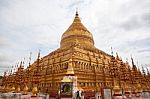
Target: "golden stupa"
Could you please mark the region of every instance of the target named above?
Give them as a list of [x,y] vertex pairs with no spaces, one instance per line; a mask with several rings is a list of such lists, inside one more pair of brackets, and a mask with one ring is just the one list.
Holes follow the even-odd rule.
[[[128,68],[131,67],[128,63],[129,62],[123,62],[119,57],[115,57],[112,55],[108,54],[94,46],[94,40],[92,34],[82,23],[79,16],[78,12],[76,12],[75,17],[72,23],[68,29],[64,32],[61,38],[60,46],[61,47],[56,50],[41,58],[40,59],[38,55],[38,60],[37,60],[32,64],[27,67],[27,69],[21,69],[20,71],[22,72],[17,71],[15,74],[16,74],[14,78],[16,79],[17,77],[17,80],[12,83],[11,80],[11,76],[8,76],[4,77],[3,81],[3,85],[8,86],[16,85],[15,86],[16,89],[19,84],[22,91],[24,87],[22,83],[26,83],[29,89],[29,91],[31,91],[35,81],[36,83],[37,81],[37,88],[35,92],[40,89],[41,92],[56,93],[59,91],[61,81],[62,81],[63,77],[69,74],[77,76],[77,86],[81,88],[86,92],[86,91],[91,90],[94,92],[103,87],[112,88],[113,90],[114,81],[113,80],[113,79],[115,75],[115,79],[118,83],[117,87],[114,87],[115,88],[124,88],[124,85],[121,84],[125,83],[128,86],[136,85],[139,83],[145,84],[146,85],[150,84],[150,82],[146,82],[146,80],[142,80],[138,78],[142,77],[142,79],[146,79],[150,76],[146,75],[147,78],[144,78],[142,72],[141,74],[135,69]],[[136,82],[135,84],[133,80],[137,81]],[[134,63],[133,66],[135,67]],[[27,75],[29,76],[24,76]]]
[[74,44],[77,39],[78,43],[79,44],[84,48],[88,48],[90,49],[94,48],[94,42],[92,34],[87,30],[81,22],[80,18],[79,17],[78,12],[76,12],[76,14],[75,18],[73,22],[70,26],[63,34],[61,40],[60,48],[67,48],[73,46],[73,42]]

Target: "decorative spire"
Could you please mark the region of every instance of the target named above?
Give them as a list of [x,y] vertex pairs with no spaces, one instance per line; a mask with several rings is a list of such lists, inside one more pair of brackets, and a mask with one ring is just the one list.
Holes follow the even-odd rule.
[[[74,20],[72,24],[74,26],[72,27],[73,29],[77,26],[74,25],[79,25],[83,27],[81,28],[87,31],[88,31],[83,25],[81,22],[78,11],[77,9],[76,11]],[[69,28],[71,28],[70,26]]]
[[113,50],[111,46],[111,54],[113,57]]
[[18,66],[19,62],[16,63],[16,68],[18,68]]
[[40,59],[40,50],[41,52],[40,48],[38,54],[38,59]]
[[22,67],[22,60],[20,63],[20,67]]
[[141,71],[139,67],[138,66],[138,71],[139,75],[141,75]]
[[128,64],[128,58],[126,58],[126,64]]
[[134,62],[132,56],[131,54],[131,56],[132,66],[134,66]]
[[75,17],[78,17],[78,9],[77,7]]
[[137,60],[137,67],[139,65]]
[[40,58],[40,49],[39,49],[37,61],[37,66],[36,64],[37,68],[36,68],[38,72],[40,70],[39,66]]
[[142,72],[144,75],[145,76],[146,75],[145,72],[143,65],[142,68]]
[[147,74],[150,75],[150,73],[147,67],[146,66],[147,72]]
[[30,51],[29,61],[29,65],[30,67],[31,59],[32,51],[31,53]]
[[116,54],[116,59],[119,60],[119,57],[117,51]]
[[15,69],[16,65],[15,65],[14,69],[13,67],[15,73],[16,67]]
[[120,55],[120,59],[122,62],[122,57]]
[[134,70],[137,70],[137,68],[135,64],[134,65],[134,61],[131,54],[132,67]]
[[22,63],[22,67],[24,67],[24,66],[25,62],[24,64],[25,60],[25,56],[24,59]]
[[5,70],[4,74],[4,78],[7,74],[7,73]]

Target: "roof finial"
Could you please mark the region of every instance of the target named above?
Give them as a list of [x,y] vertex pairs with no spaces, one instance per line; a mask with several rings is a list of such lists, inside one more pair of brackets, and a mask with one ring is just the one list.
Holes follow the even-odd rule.
[[150,74],[148,68],[147,69],[147,64],[145,64],[147,71],[148,76]]
[[74,16],[78,17],[78,8],[76,8],[76,15]]
[[113,50],[111,45],[111,53],[113,57]]
[[32,51],[31,53],[30,51],[29,61],[29,65],[30,67],[31,59]]
[[25,64],[25,56],[24,59],[22,63],[23,68]]
[[142,72],[144,75],[145,77],[145,71],[143,65],[142,66]]
[[126,58],[126,62],[128,65],[128,58]]
[[117,51],[116,53],[116,59],[120,60],[119,59],[119,57]]
[[131,54],[131,58],[132,64],[134,67],[134,62]]
[[133,65],[132,69],[133,67],[136,71],[137,69],[137,68],[135,64],[134,65],[134,61],[132,55],[131,55],[132,67]]
[[20,66],[21,68],[22,66],[22,61],[21,59]]
[[40,50],[41,52],[40,48],[38,54],[38,60],[40,57]]

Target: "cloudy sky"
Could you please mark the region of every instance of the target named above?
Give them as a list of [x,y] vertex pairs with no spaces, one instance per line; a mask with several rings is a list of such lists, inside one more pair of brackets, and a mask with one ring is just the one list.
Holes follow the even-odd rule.
[[44,56],[56,49],[60,46],[61,34],[67,29],[74,19],[76,8],[78,8],[80,17],[83,23],[94,36],[95,44],[96,47],[108,53],[111,53],[111,45],[113,48],[114,53],[118,52],[119,56],[121,56],[124,61],[128,58],[130,63],[130,57],[132,53],[134,59],[136,64],[140,65],[150,64],[150,0],[0,0],[0,76],[5,71],[7,71],[13,65],[19,62],[25,58],[25,64],[29,61],[30,52],[32,52],[32,63],[36,59],[39,48],[41,51],[41,55]]

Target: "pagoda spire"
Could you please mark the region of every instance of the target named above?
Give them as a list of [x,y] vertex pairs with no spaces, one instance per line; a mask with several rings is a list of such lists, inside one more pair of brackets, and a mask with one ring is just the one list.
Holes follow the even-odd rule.
[[121,55],[119,59],[122,61],[123,61]]
[[4,74],[4,78],[7,74],[7,73],[5,70]]
[[78,17],[79,16],[78,12],[78,8],[77,7],[75,17]]
[[22,67],[22,60],[20,63],[20,67]]
[[132,55],[131,55],[132,67],[134,65],[134,61],[132,57]]
[[142,72],[144,76],[146,75],[144,67],[142,65]]
[[150,73],[147,67],[146,66],[147,71],[147,75],[150,75]]
[[131,54],[132,67],[132,69],[137,70],[137,68],[135,64],[134,65],[134,61]]
[[40,59],[40,50],[41,52],[40,48],[38,54],[38,59]]
[[113,58],[113,50],[111,46],[111,54]]
[[29,67],[31,63],[31,58],[32,52],[30,52],[29,61]]
[[22,63],[22,67],[24,67],[25,63],[25,56],[24,59]]
[[116,53],[116,59],[119,60],[120,59],[117,52]]
[[130,64],[128,62],[128,58],[126,58],[126,64]]
[[[82,24],[82,29],[83,27],[86,31],[87,30],[83,25],[81,22],[79,15],[78,9],[77,8],[75,15],[75,17],[73,23],[75,25],[77,24],[75,23]],[[73,28],[74,28],[74,27],[73,26]]]

